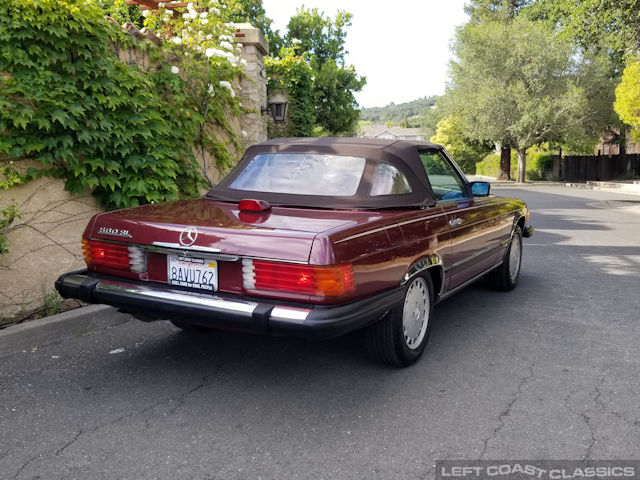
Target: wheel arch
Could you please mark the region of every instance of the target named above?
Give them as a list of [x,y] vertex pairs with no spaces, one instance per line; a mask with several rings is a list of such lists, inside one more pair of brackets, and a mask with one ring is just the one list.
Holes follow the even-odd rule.
[[434,254],[423,258],[414,262],[404,275],[400,283],[402,285],[408,284],[409,280],[419,274],[429,274],[431,278],[433,287],[434,295],[436,299],[442,294],[442,290],[444,283],[444,269],[441,258],[437,255]]

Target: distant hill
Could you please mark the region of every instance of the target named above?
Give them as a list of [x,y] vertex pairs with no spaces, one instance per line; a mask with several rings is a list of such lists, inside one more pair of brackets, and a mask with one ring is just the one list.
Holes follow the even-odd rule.
[[362,108],[360,115],[360,120],[374,123],[375,124],[381,124],[386,122],[401,123],[404,119],[418,116],[434,105],[438,96],[425,97],[409,102],[397,104],[393,102],[386,106],[382,107]]

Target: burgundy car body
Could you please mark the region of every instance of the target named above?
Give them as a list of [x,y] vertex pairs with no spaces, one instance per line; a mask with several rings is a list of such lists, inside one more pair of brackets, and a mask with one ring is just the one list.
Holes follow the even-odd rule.
[[[78,298],[86,302],[109,304],[147,320],[172,318],[188,323],[225,329],[318,338],[334,337],[375,322],[392,306],[402,302],[402,287],[417,272],[428,272],[432,278],[436,302],[501,264],[516,226],[520,227],[526,236],[531,234],[526,206],[519,200],[488,195],[434,201],[428,181],[422,180],[426,199],[421,205],[357,208],[342,204],[337,208],[319,208],[315,205],[289,206],[276,204],[263,211],[239,211],[237,199],[227,197],[228,189],[202,198],[150,205],[99,214],[91,219],[84,233],[84,241],[116,243],[125,249],[133,246],[145,263],[136,272],[89,264],[88,269],[62,275],[55,285],[63,296]],[[316,266],[348,265],[354,288],[336,296],[288,291],[249,289],[243,281],[243,262],[247,259],[264,259],[289,265]],[[218,288],[216,293],[168,285],[167,256],[171,254],[186,258],[202,258],[216,260],[218,272]],[[312,139],[292,141],[275,140],[256,148],[297,150],[330,148],[339,153],[341,147],[359,149],[361,155],[390,148],[395,142],[364,139]],[[416,142],[400,142],[407,148],[443,151],[441,146]],[[194,227],[198,235],[192,245],[180,241],[187,230]],[[240,192],[237,197],[260,198],[269,196]],[[252,155],[251,149],[237,169],[244,168]]]

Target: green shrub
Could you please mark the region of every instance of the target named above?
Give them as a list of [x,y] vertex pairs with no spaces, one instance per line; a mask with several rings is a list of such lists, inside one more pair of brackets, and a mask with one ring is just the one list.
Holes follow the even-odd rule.
[[[540,152],[536,153],[527,153],[526,179],[532,181],[544,180],[548,175],[553,166],[554,160],[554,155],[547,152]],[[500,175],[500,154],[489,154],[482,161],[476,164],[476,174],[496,178]],[[511,179],[516,178],[518,161],[516,152],[512,148],[511,155]]]
[[[480,162],[476,163],[476,174],[479,175],[497,178],[500,173],[500,154],[489,154]],[[511,155],[511,177],[514,178],[517,172],[517,154],[512,150]]]
[[539,153],[528,154],[527,157],[526,178],[533,181],[544,180],[553,166],[553,155],[548,153],[543,152]]

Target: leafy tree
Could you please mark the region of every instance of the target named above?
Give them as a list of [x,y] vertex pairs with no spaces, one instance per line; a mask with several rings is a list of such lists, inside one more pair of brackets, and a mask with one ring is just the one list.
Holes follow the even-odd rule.
[[632,134],[636,141],[640,141],[640,61],[634,61],[627,66],[624,71],[621,82],[616,89],[616,100],[614,106],[615,110],[623,121],[633,127]]
[[351,25],[352,14],[344,11],[338,11],[334,20],[326,16],[316,8],[306,10],[303,5],[290,20],[288,24],[288,31],[285,37],[286,44],[295,48],[297,53],[305,52],[316,59],[320,67],[329,59],[344,63],[345,50],[344,45],[348,27]]
[[526,149],[553,136],[554,132],[562,131],[573,123],[578,123],[586,110],[585,92],[575,83],[576,59],[571,45],[555,36],[553,28],[547,24],[517,17],[508,24],[493,22],[469,23],[458,30],[454,47],[458,60],[451,63],[451,94],[454,99],[453,109],[461,119],[467,137],[479,140],[488,140],[514,146],[518,152],[518,182],[524,182],[526,165]]
[[551,23],[558,26],[565,36],[578,43],[586,50],[596,49],[598,51],[608,53],[622,66],[626,52],[637,51],[640,46],[640,3],[636,0],[584,0],[577,2],[573,0],[538,0],[530,5],[525,11],[530,18],[547,20]]
[[429,139],[435,143],[442,144],[453,157],[465,173],[471,174],[475,174],[475,164],[481,161],[494,147],[491,142],[480,142],[466,137],[462,123],[458,117],[448,117],[438,122],[436,135]]
[[365,77],[359,77],[352,65],[345,65],[345,50],[344,45],[347,29],[351,24],[352,14],[339,11],[334,20],[315,9],[306,9],[302,6],[290,20],[285,38],[285,46],[293,48],[296,54],[308,53],[314,78],[314,99],[316,126],[316,133],[332,135],[351,134],[355,132],[359,116],[359,109],[354,94],[362,89],[366,82]]
[[516,16],[529,2],[528,0],[474,0],[465,6],[465,10],[470,16],[472,22],[481,22],[492,21],[502,23],[507,23],[515,18]]
[[603,136],[615,142],[619,142],[622,147],[626,145],[624,125],[614,110],[613,105],[615,98],[615,88],[619,80],[619,74],[613,74],[612,58],[607,55],[588,52],[582,52],[576,74],[575,85],[582,90],[586,100],[586,107],[584,115],[578,123],[572,123],[562,132],[556,132],[556,136],[552,140],[566,150],[578,154],[593,153],[593,148]]
[[314,86],[314,99],[316,122],[322,128],[322,132],[331,135],[338,135],[342,134],[351,135],[355,133],[359,116],[358,106],[354,93],[361,90],[365,83],[365,79],[357,76],[353,66],[338,65],[334,59],[329,59],[320,66],[312,59],[311,65],[315,75]]
[[[582,57],[592,64],[586,80],[594,86],[588,94],[594,114],[586,121],[585,129],[576,135],[569,133],[568,143],[576,142],[583,143],[586,138],[605,137],[619,145],[622,153],[626,145],[626,127],[613,109],[613,101],[615,93],[615,85],[620,82],[621,75],[629,59],[629,54],[637,52],[640,45],[640,31],[638,27],[640,20],[640,3],[635,0],[588,0],[577,2],[570,0],[538,0],[525,9],[526,15],[530,18],[545,20],[552,24],[560,34],[580,48]],[[599,71],[593,71],[594,66],[602,67]]]
[[420,117],[420,128],[425,138],[430,138],[436,135],[437,127],[438,123],[447,116],[446,111],[442,104],[445,100],[443,96],[438,98],[438,99],[433,107],[426,110],[424,112]]
[[[513,21],[520,12],[529,2],[528,0],[473,0],[465,6],[465,10],[470,16],[472,23],[494,22],[506,25]],[[507,138],[502,138],[499,142],[501,149],[500,172],[499,179],[511,179],[511,148],[512,146]]]

